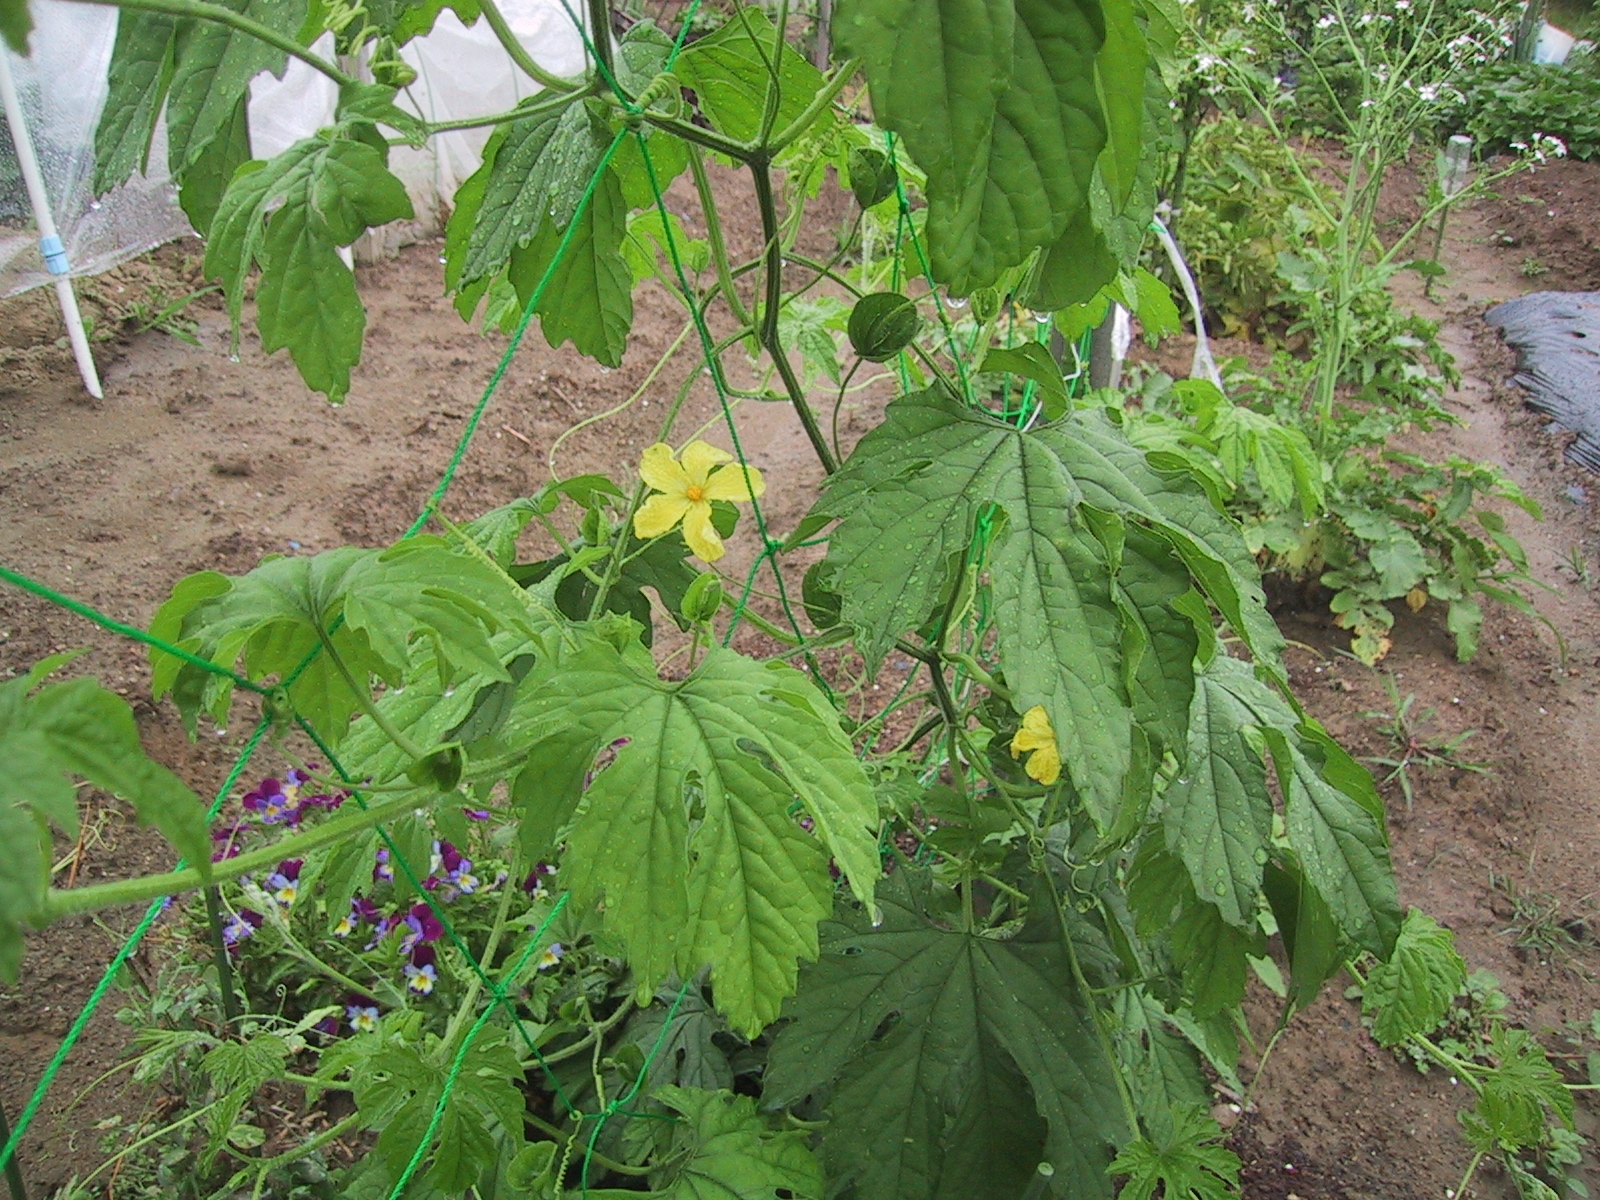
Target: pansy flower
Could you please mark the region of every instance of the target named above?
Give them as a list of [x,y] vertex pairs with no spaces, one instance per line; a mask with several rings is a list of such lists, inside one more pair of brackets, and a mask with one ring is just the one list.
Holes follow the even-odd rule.
[[348,999],[345,1009],[346,1018],[355,1033],[365,1033],[374,1031],[378,1027],[379,1009],[376,1002],[369,997],[352,995]]
[[299,859],[289,859],[280,863],[274,872],[268,875],[266,881],[266,889],[278,903],[285,907],[291,906],[297,897],[299,876],[303,861]]
[[1010,751],[1014,758],[1025,752],[1030,752],[1024,767],[1027,775],[1045,786],[1053,785],[1059,779],[1061,768],[1060,752],[1052,726],[1045,709],[1037,704],[1024,714],[1022,724],[1010,744]]
[[522,888],[533,900],[544,900],[548,898],[549,893],[543,882],[546,878],[555,874],[556,870],[555,866],[539,861],[521,884]]
[[480,822],[487,821],[491,818],[490,810],[484,809],[463,808],[463,812],[469,819]]
[[562,943],[556,942],[546,948],[540,956],[537,962],[537,970],[542,971],[558,965],[565,956],[566,951]]
[[403,970],[408,990],[421,995],[430,995],[438,979],[434,949],[427,945],[419,945],[411,953],[410,960],[404,966]]
[[381,920],[381,914],[376,905],[368,898],[356,896],[351,899],[349,912],[337,923],[333,931],[334,936],[342,938],[347,936],[363,923],[376,924]]
[[246,794],[242,799],[243,806],[248,811],[259,814],[264,824],[294,824],[298,822],[299,812],[297,801],[298,789],[294,784],[286,785],[276,778],[269,777],[263,780],[256,789]]
[[390,864],[390,856],[387,847],[379,847],[376,852],[376,864],[374,868],[372,877],[374,882],[392,882],[394,878],[393,868]]
[[263,915],[250,909],[241,909],[238,913],[234,914],[223,928],[221,936],[225,945],[232,954],[238,954],[238,944],[241,940],[251,937],[262,925],[264,920]]
[[452,844],[448,842],[438,843],[440,865],[446,873],[446,877],[461,893],[472,894],[480,884],[479,879],[471,873],[472,861],[467,858]]
[[642,479],[655,491],[634,514],[634,534],[644,540],[664,535],[682,522],[684,540],[696,557],[710,563],[724,556],[725,547],[712,521],[712,501],[749,501],[765,493],[765,484],[760,472],[748,466],[721,466],[732,461],[732,455],[697,439],[685,446],[680,463],[666,443],[654,443],[644,451],[639,468]]
[[399,923],[406,931],[402,936],[400,947],[401,953],[410,953],[421,944],[433,942],[443,936],[443,925],[430,906],[424,903],[417,903]]

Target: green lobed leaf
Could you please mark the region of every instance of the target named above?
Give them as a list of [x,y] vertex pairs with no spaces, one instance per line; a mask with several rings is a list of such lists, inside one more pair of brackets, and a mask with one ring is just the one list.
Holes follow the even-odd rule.
[[1400,910],[1380,799],[1365,768],[1358,764],[1319,727],[1306,723],[1298,727],[1298,737],[1277,737],[1271,741],[1281,780],[1287,776],[1285,815],[1288,839],[1300,858],[1307,877],[1320,892],[1341,929],[1352,941],[1380,957],[1388,955],[1401,927]]
[[[335,745],[342,741],[359,702],[329,654],[317,652],[324,635],[361,685],[374,674],[398,688],[421,651],[413,651],[413,641],[423,645],[438,685],[466,678],[509,679],[489,632],[497,627],[532,632],[525,594],[490,565],[453,551],[438,538],[418,536],[377,552],[348,546],[311,557],[274,558],[236,579],[205,571],[180,582],[152,622],[152,632],[231,670],[241,663],[248,678],[285,680],[301,670],[288,692],[292,705]],[[233,683],[152,648],[152,692],[157,699],[171,691],[190,725],[203,707],[225,720]]]
[[1407,914],[1389,959],[1376,965],[1369,973],[1363,995],[1363,1013],[1372,1018],[1372,1034],[1379,1043],[1388,1046],[1401,1044],[1413,1035],[1429,1035],[1447,1015],[1452,999],[1465,987],[1466,971],[1464,961],[1456,950],[1453,934],[1415,907]]
[[[1106,138],[1106,123],[1096,85],[1095,62],[1105,40],[1105,22],[1097,0],[842,0],[835,15],[834,33],[843,51],[864,58],[874,115],[880,125],[900,135],[927,178],[929,248],[935,277],[959,296],[995,282],[1004,269],[1019,264],[1035,249],[1056,244],[1088,201],[1090,180]],[[1114,88],[1122,72],[1110,61]]]
[[1117,994],[1119,1056],[1141,1119],[1157,1140],[1168,1139],[1174,1132],[1174,1124],[1187,1109],[1208,1109],[1212,1093],[1200,1066],[1199,1054],[1186,1038],[1173,1029],[1162,1005],[1138,988],[1125,988]]
[[1201,1108],[1185,1108],[1176,1113],[1170,1135],[1156,1144],[1144,1138],[1124,1148],[1109,1168],[1110,1173],[1129,1177],[1118,1195],[1124,1200],[1151,1200],[1159,1188],[1163,1200],[1230,1200],[1237,1195],[1242,1165],[1238,1157],[1222,1143],[1223,1129]]
[[527,245],[547,223],[563,230],[574,215],[578,201],[601,160],[610,138],[606,125],[580,100],[558,108],[512,122],[494,135],[478,174],[483,176],[482,190],[457,282],[469,284],[495,272],[508,261],[516,248]]
[[232,116],[184,173],[179,190],[180,203],[193,228],[203,236],[207,234],[234,172],[251,158],[248,113],[248,95],[241,95]]
[[1195,680],[1186,757],[1180,775],[1167,790],[1164,824],[1167,846],[1186,863],[1195,891],[1218,909],[1225,922],[1241,927],[1253,925],[1272,826],[1273,809],[1266,787],[1266,772],[1261,753],[1245,736],[1259,724],[1256,715],[1228,688],[1223,676],[1242,670],[1252,683],[1247,667],[1221,654]]
[[301,140],[269,162],[254,160],[239,166],[213,220],[204,263],[207,276],[221,278],[236,330],[242,309],[245,281],[251,266],[259,262],[263,271],[256,291],[258,323],[266,352],[287,346],[307,384],[338,404],[349,390],[350,370],[359,360],[365,317],[351,273],[336,253],[338,246],[351,244],[363,229],[413,215],[410,200],[401,181],[388,172],[383,155],[363,140],[318,137]]
[[[960,560],[987,505],[998,505],[1007,518],[991,553],[1001,657],[1020,712],[1042,704],[1048,713],[1073,783],[1102,823],[1118,809],[1130,760],[1133,712],[1123,626],[1126,595],[1112,596],[1112,567],[1088,517],[1097,512],[1137,526],[1172,551],[1199,585],[1247,636],[1266,670],[1282,641],[1266,612],[1252,562],[1235,528],[1189,477],[1156,470],[1102,413],[1087,411],[1021,431],[934,389],[900,398],[890,405],[884,423],[861,440],[840,472],[830,478],[812,516],[838,519],[818,583],[843,597],[843,618],[853,626],[870,669],[898,636],[922,625],[944,590],[951,562]],[[1157,732],[1187,726],[1187,659],[1178,643],[1165,640],[1152,651],[1177,655],[1162,662],[1163,682],[1148,677],[1138,690],[1142,716]],[[1182,703],[1162,721],[1149,708]],[[1139,557],[1164,561],[1144,539]]]
[[[709,963],[717,1003],[735,1028],[753,1034],[777,1016],[782,998],[792,992],[799,958],[816,954],[816,925],[829,911],[828,854],[832,854],[858,894],[869,901],[879,868],[876,850],[877,806],[869,783],[826,699],[801,672],[715,648],[681,684],[663,681],[637,642],[625,651],[592,636],[531,673],[520,688],[503,738],[535,749],[558,737],[570,752],[573,740],[614,749],[614,760],[595,773],[572,820],[562,878],[581,905],[605,898],[605,926],[625,941],[639,992],[648,997],[670,972],[685,977]],[[814,822],[814,834],[801,827],[802,815]]]
[[77,794],[68,777],[81,777],[131,803],[139,823],[155,825],[184,857],[204,871],[209,869],[211,845],[202,803],[174,774],[145,756],[131,708],[125,701],[87,678],[37,686],[69,656],[56,656],[37,665],[33,670],[0,685],[0,754],[8,766],[0,785],[0,835],[8,852],[0,858],[0,977],[14,983],[21,956],[21,931],[39,906],[49,882],[51,824],[73,837],[78,831]]
[[797,1200],[821,1200],[824,1195],[822,1172],[802,1130],[773,1131],[757,1112],[751,1097],[691,1087],[665,1085],[655,1088],[651,1097],[679,1115],[683,1121],[670,1125],[669,1157],[686,1156],[680,1165],[654,1173],[651,1181],[660,1200],[764,1200],[776,1196],[789,1196]]
[[1262,939],[1257,928],[1244,929],[1226,922],[1217,906],[1192,895],[1187,897],[1170,933],[1173,955],[1182,973],[1184,999],[1194,1019],[1201,1022],[1238,1007],[1243,998],[1247,974],[1247,956],[1263,953]]
[[131,10],[119,13],[116,38],[108,73],[108,94],[95,131],[95,171],[93,189],[97,196],[105,193],[146,168],[151,141],[170,86],[178,22],[167,14]]
[[553,260],[556,265],[537,307],[545,338],[553,348],[570,338],[577,350],[612,368],[620,365],[633,319],[632,273],[620,250],[627,231],[626,208],[615,172],[607,168],[584,211],[573,218],[575,233],[557,262],[562,235],[551,221],[544,221],[532,242],[511,252],[510,278],[524,307],[529,303]]
[[[701,111],[719,131],[739,141],[753,141],[760,135],[772,74],[769,64],[775,39],[773,22],[759,6],[738,8],[718,30],[687,45],[673,68],[683,85],[695,91]],[[801,115],[824,83],[822,75],[786,42],[782,42],[776,69],[777,102],[772,132],[780,132]]]
[[[166,110],[169,162],[174,175],[181,178],[207,147],[233,123],[240,100],[247,95],[250,79],[265,70],[281,78],[287,63],[286,52],[242,31],[218,22],[198,20],[179,26],[174,51],[174,64]],[[296,36],[307,16],[307,0],[218,0],[222,5],[283,35]]]
[[833,1178],[853,1181],[858,1195],[912,1199],[1015,1200],[1042,1160],[1053,1164],[1053,1192],[1062,1197],[1110,1196],[1105,1170],[1113,1143],[1125,1137],[1112,1071],[1092,1030],[1092,1014],[1075,987],[1049,901],[1034,903],[1025,927],[1010,940],[954,931],[935,924],[927,915],[931,883],[926,874],[905,868],[880,884],[881,923],[863,907],[845,901],[823,932],[821,958],[807,970],[769,1057],[765,1095],[780,1104],[828,1089],[824,1157]]

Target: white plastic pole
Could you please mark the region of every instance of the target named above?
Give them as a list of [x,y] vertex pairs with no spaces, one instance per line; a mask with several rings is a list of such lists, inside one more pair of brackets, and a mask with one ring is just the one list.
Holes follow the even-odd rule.
[[55,224],[40,170],[10,69],[8,52],[0,48],[0,98],[9,125],[19,167],[25,182],[40,235],[40,249],[48,271],[56,277],[55,286],[72,349],[86,389],[96,400],[104,397],[71,281],[67,256]]

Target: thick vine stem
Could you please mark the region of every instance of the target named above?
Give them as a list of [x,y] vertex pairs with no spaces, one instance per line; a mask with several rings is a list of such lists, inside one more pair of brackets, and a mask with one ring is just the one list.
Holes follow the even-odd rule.
[[778,234],[778,220],[768,159],[764,155],[750,161],[750,166],[759,207],[765,244],[765,298],[760,316],[759,338],[769,354],[825,473],[832,474],[838,470],[838,464],[781,343],[778,332],[778,321],[782,300],[782,272],[784,256]]
[[523,72],[548,89],[563,93],[576,92],[582,85],[558,76],[542,67],[535,61],[510,28],[494,0],[480,0],[479,6],[484,19],[511,59]]
[[201,0],[80,0],[80,2],[208,20],[230,26],[301,60],[342,87],[358,84],[358,80],[305,48],[291,37],[226,7]]
[[802,112],[787,126],[767,142],[770,152],[776,154],[800,137],[824,109],[828,107],[860,68],[863,59],[851,58],[842,64]]
[[611,14],[607,0],[589,0],[588,7],[590,30],[590,39],[600,72],[609,83],[614,77]]
[[271,868],[281,860],[296,857],[341,840],[358,831],[417,808],[420,802],[414,793],[391,798],[325,822],[270,844],[208,866],[206,871],[194,867],[68,890],[50,889],[43,899],[36,924],[43,925],[67,916],[125,904],[143,902]]

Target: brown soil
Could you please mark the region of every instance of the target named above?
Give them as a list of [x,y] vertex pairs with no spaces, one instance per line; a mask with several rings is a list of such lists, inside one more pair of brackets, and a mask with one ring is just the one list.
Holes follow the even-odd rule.
[[1514,271],[1522,272],[1529,282],[1527,290],[1600,291],[1600,174],[1592,163],[1557,161],[1501,183],[1500,196],[1484,213],[1492,228],[1489,245],[1500,248]]
[[[178,577],[202,567],[244,571],[264,553],[311,553],[347,542],[378,545],[403,532],[439,475],[506,342],[465,327],[441,295],[436,244],[359,272],[369,315],[367,351],[347,404],[337,410],[306,394],[285,354],[266,359],[249,331],[232,362],[225,317],[210,298],[197,303],[198,349],[155,331],[99,343],[107,400],[93,404],[83,394],[44,292],[5,306],[0,387],[0,561],[130,622],[144,624]],[[1467,425],[1430,435],[1419,447],[1436,456],[1456,452],[1497,463],[1546,507],[1543,524],[1507,514],[1542,583],[1537,606],[1567,641],[1564,665],[1548,630],[1507,610],[1491,613],[1478,659],[1458,665],[1435,606],[1399,617],[1386,671],[1436,715],[1431,732],[1478,731],[1466,749],[1495,773],[1420,774],[1412,812],[1394,795],[1393,839],[1403,897],[1454,929],[1469,963],[1499,975],[1516,1019],[1545,1034],[1600,1008],[1591,925],[1600,891],[1600,769],[1588,749],[1600,743],[1600,606],[1566,563],[1573,547],[1600,574],[1600,532],[1589,479],[1578,477],[1507,386],[1509,358],[1479,318],[1490,302],[1549,286],[1600,287],[1599,167],[1561,164],[1505,184],[1503,198],[1451,219],[1439,305],[1406,297],[1444,324],[1465,379],[1456,401]],[[1367,1039],[1356,1007],[1335,987],[1281,1039],[1235,1135],[1251,1200],[1437,1198],[1456,1186],[1468,1158],[1455,1118],[1465,1091],[1439,1070],[1423,1076]],[[641,292],[626,365],[609,372],[529,332],[443,506],[460,519],[527,493],[549,477],[545,458],[563,430],[626,400],[684,326],[680,310],[657,288]],[[203,792],[218,785],[255,716],[242,701],[228,732],[191,745],[168,708],[146,703],[148,672],[138,649],[41,600],[8,589],[0,614],[0,671],[18,671],[57,647],[90,646],[70,670],[91,672],[133,700],[150,750]],[[51,929],[31,939],[21,984],[0,994],[0,1103],[14,1117],[136,911]],[[146,1113],[153,1099],[115,1078],[74,1110],[71,1101],[125,1055],[128,1033],[108,1015],[123,1001],[113,992],[56,1083],[22,1148],[29,1185],[41,1195],[100,1162],[95,1121]],[[1379,674],[1338,653],[1344,642],[1323,611],[1283,609],[1295,681],[1307,703],[1356,754],[1387,750],[1365,711],[1386,707]],[[773,482],[764,510],[774,532],[794,529],[820,476],[800,427],[786,405],[745,402],[737,413],[744,450]],[[557,463],[562,474],[629,464],[658,433],[662,410],[684,378],[688,359],[673,363],[632,407],[566,440]],[[134,873],[167,862],[162,844],[92,793],[84,796],[93,832],[84,845],[82,877]],[[118,322],[130,294],[184,294],[193,270],[182,246],[96,282],[102,333]],[[1517,949],[1507,894],[1490,875],[1554,898],[1576,941],[1553,958]],[[678,434],[719,417],[707,379],[693,383]],[[873,388],[845,405],[845,443],[865,429],[884,396]],[[732,197],[724,212],[744,253],[755,250],[755,230]],[[748,565],[759,543],[747,517],[729,554],[734,572]],[[1271,996],[1259,988],[1249,1014],[1260,1045],[1272,1028]],[[1505,1197],[1509,1183],[1486,1168],[1473,1191]],[[1524,278],[1523,257],[1537,253],[1549,274]],[[675,195],[692,233],[698,214]]]

